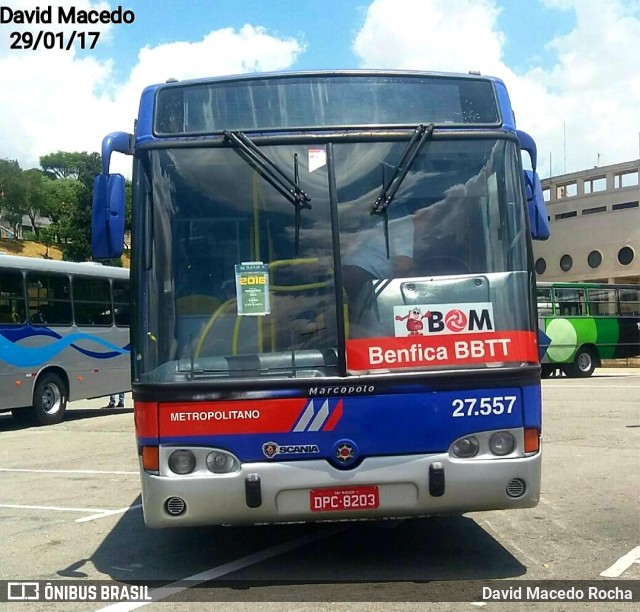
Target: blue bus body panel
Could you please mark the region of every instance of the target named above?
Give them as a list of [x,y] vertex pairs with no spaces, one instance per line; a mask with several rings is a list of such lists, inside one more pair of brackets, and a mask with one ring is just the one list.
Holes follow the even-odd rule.
[[[504,429],[541,428],[541,395],[539,385],[522,387],[451,391],[431,390],[403,394],[367,395],[339,397],[312,397],[294,399],[245,401],[237,402],[239,411],[251,413],[248,418],[236,419],[230,431],[228,423],[219,424],[234,412],[227,409],[234,402],[226,402],[224,408],[211,408],[216,404],[160,404],[160,445],[199,445],[221,448],[232,452],[242,461],[285,460],[331,458],[342,441],[347,441],[354,446],[358,457],[381,456],[446,452],[456,439],[472,433]],[[288,410],[284,405],[278,410],[278,402],[297,402],[292,419],[285,415]],[[270,457],[265,448],[269,443],[289,450]],[[157,444],[155,439],[139,438],[139,444]],[[192,415],[186,420],[179,419],[167,413]],[[194,414],[202,415],[202,420],[190,420]]]

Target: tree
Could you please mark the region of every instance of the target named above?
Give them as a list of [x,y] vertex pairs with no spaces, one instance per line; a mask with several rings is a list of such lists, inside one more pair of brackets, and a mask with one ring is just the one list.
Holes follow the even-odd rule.
[[56,153],[52,153],[39,158],[41,169],[51,178],[69,178],[79,180],[85,184],[88,189],[92,189],[93,181],[94,177],[101,172],[101,157],[99,153],[77,152],[69,152],[59,151]]
[[[16,160],[0,160],[0,214],[11,226],[16,238],[19,237],[23,216],[28,216],[31,220],[36,238],[48,247],[55,241],[64,246],[63,258],[74,261],[85,261],[91,259],[91,209],[94,178],[103,171],[100,153],[59,151],[40,157],[41,170],[35,168],[23,172]],[[131,208],[131,183],[127,181],[127,205],[125,225],[130,230]],[[47,218],[52,222],[46,231],[39,227],[38,220],[43,217]],[[122,264],[114,260],[113,265]]]
[[25,208],[24,206],[25,213],[29,218],[37,240],[39,238],[40,228],[38,224],[38,220],[46,215],[46,209],[47,207],[44,182],[47,180],[42,172],[37,169],[31,169],[22,172],[22,178],[24,186]]
[[64,259],[75,261],[85,261],[91,258],[91,205],[94,177],[102,171],[101,155],[97,153],[59,151],[40,158],[41,167],[48,177],[52,179],[48,188],[48,215],[52,222],[56,234],[65,245],[63,252]]
[[54,244],[56,236],[55,235],[55,229],[51,226],[41,228],[39,235],[39,241],[44,244],[46,248],[44,258],[47,259],[51,259],[49,252],[49,248]]
[[91,259],[91,212],[92,192],[81,181],[75,180],[73,188],[76,194],[76,198],[73,206],[69,207],[69,214],[61,219],[60,225],[62,235],[65,239],[66,243],[63,253],[63,259],[73,261],[87,261]]
[[26,198],[26,191],[21,169],[18,162],[15,160],[4,159],[0,161],[0,215],[5,221],[9,223],[16,239],[19,237],[23,215],[26,214],[27,205]]
[[43,185],[46,203],[42,213],[51,220],[51,227],[55,234],[56,238],[59,243],[66,243],[68,239],[69,230],[71,226],[73,214],[78,205],[82,192],[86,189],[83,183],[74,179],[46,179]]

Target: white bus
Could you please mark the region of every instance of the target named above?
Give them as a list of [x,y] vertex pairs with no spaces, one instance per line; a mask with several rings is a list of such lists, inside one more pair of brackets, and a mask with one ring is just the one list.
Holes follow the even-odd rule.
[[63,419],[68,401],[99,397],[130,390],[129,297],[129,269],[104,266],[94,263],[78,263],[14,256],[0,254],[0,412],[11,410],[15,419],[42,425],[55,424]]

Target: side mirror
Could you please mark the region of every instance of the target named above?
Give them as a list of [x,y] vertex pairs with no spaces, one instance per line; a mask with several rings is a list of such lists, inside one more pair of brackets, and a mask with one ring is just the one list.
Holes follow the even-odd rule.
[[532,170],[524,170],[525,188],[526,192],[528,213],[530,222],[531,233],[533,240],[547,240],[550,236],[550,229],[548,221],[545,202],[540,181],[536,171],[537,163],[537,148],[534,140],[530,135],[520,130],[516,130],[521,149],[529,154],[531,160]]
[[536,172],[532,170],[524,170],[526,194],[531,233],[533,240],[547,240],[550,236],[550,230],[543,193],[540,181]]
[[117,174],[101,174],[96,177],[94,181],[92,208],[92,250],[94,259],[111,259],[120,257],[122,253],[124,244],[125,210],[125,181],[124,176]]
[[128,155],[133,154],[133,135],[123,132],[113,132],[104,137],[102,144],[102,173],[95,178],[94,183],[92,206],[92,250],[94,259],[111,259],[121,257],[124,245],[125,209],[125,178],[119,174],[109,174],[110,161],[112,152],[118,152]]

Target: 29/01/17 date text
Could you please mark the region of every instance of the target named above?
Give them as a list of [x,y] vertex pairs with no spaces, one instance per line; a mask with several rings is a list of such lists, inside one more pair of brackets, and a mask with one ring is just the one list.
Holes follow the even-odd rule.
[[54,50],[64,50],[69,51],[75,43],[81,49],[94,49],[99,39],[100,32],[86,32],[80,31],[56,32],[40,30],[36,32],[12,32],[10,35],[11,43],[10,48],[17,50],[30,50],[35,51],[39,49]]

